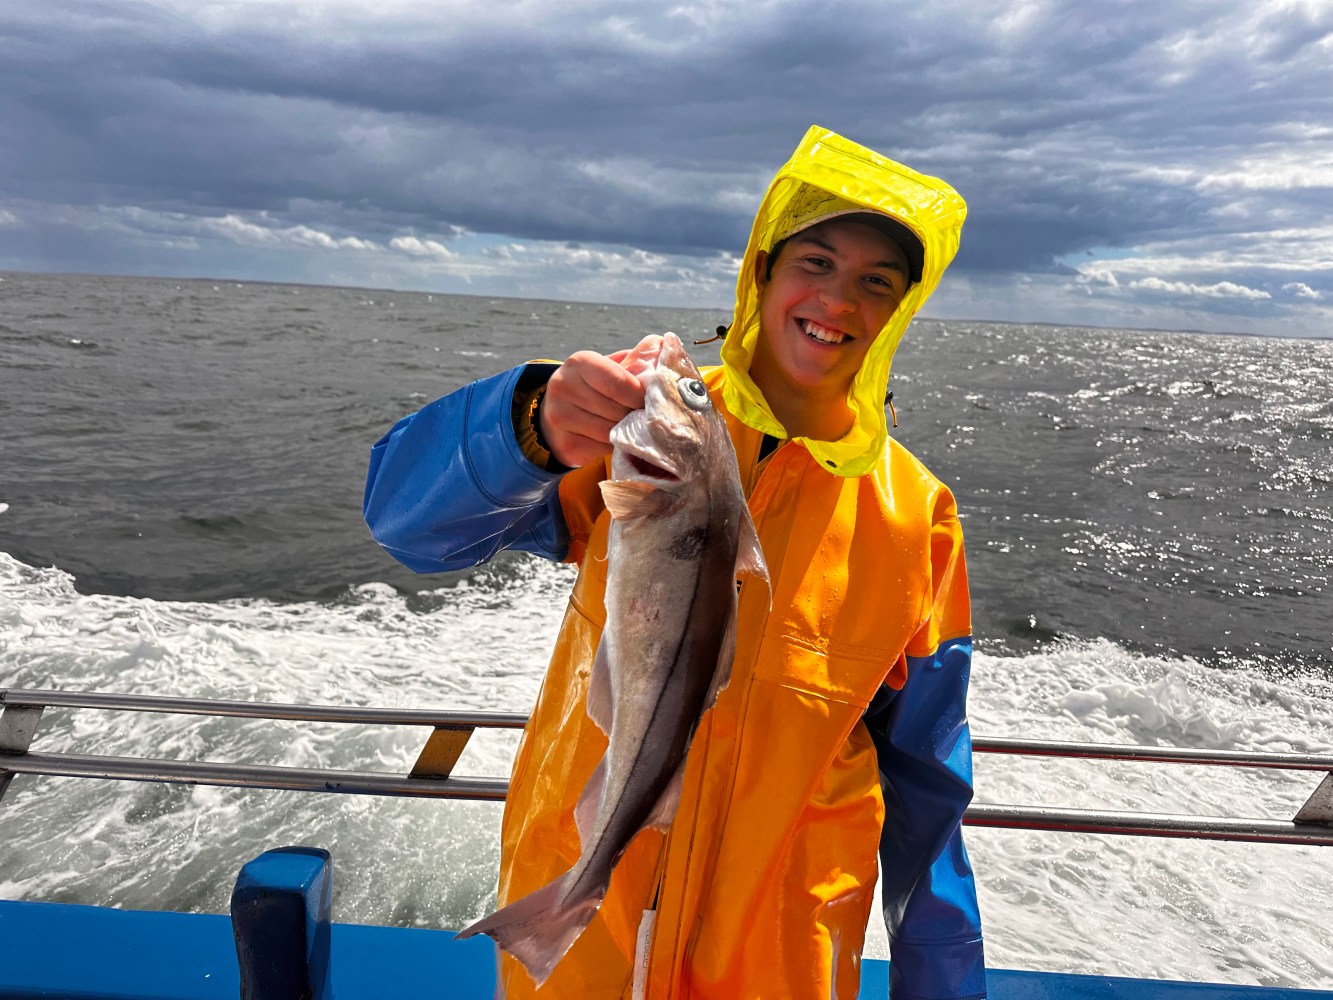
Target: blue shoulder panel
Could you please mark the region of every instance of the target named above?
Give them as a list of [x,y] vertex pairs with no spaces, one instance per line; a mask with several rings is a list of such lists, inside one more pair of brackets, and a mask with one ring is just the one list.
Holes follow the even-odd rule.
[[364,516],[373,536],[391,555],[418,573],[466,568],[486,561],[503,549],[518,549],[554,559],[563,559],[569,543],[558,499],[558,475],[538,467],[525,457],[517,442],[512,419],[513,396],[520,379],[547,378],[555,366],[534,363],[470,384],[399,421],[372,449],[363,504]]

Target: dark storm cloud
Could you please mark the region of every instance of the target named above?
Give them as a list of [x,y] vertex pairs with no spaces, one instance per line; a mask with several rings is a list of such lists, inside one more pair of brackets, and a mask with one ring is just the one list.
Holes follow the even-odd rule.
[[[706,255],[740,248],[762,186],[809,123],[821,123],[952,182],[972,205],[958,269],[978,275],[1072,274],[1085,251],[1226,240],[1247,251],[1270,229],[1307,227],[1306,259],[1333,224],[1330,120],[1333,10],[1320,4],[1126,2],[1098,8],[1075,2],[822,5],[722,3],[664,8],[595,2],[515,6],[333,3],[311,13],[293,6],[19,0],[0,10],[0,172],[4,196],[32,203],[127,206],[197,216],[260,213],[274,225],[310,227],[386,243],[405,230],[445,238],[457,227],[519,239],[586,241]],[[1244,257],[1232,281],[1303,285],[1333,296],[1329,272]]]

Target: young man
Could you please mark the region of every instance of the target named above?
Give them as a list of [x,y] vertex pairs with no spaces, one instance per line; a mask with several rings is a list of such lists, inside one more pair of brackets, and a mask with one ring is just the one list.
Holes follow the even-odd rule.
[[[959,821],[971,794],[970,739],[964,710],[972,641],[961,535],[952,494],[903,448],[888,438],[883,405],[892,351],[956,251],[966,206],[953,190],[825,130],[813,127],[771,185],[757,216],[739,279],[737,306],[719,366],[704,377],[726,418],[773,586],[742,587],[732,679],[700,726],[687,757],[680,808],[668,833],[641,832],[620,860],[601,910],[539,992],[516,962],[502,958],[500,986],[507,996],[600,997],[797,998],[855,997],[879,854],[895,998],[985,997],[980,920]],[[572,811],[606,740],[584,711],[588,679],[603,622],[608,520],[596,483],[606,476],[609,428],[643,400],[638,381],[623,368],[628,351],[606,357],[582,351],[559,366],[532,364],[465,388],[399,423],[373,450],[364,512],[377,539],[406,565],[423,572],[474,564],[507,546],[576,562],[581,568],[548,672],[516,760],[503,825],[500,904],[515,901],[570,867],[580,852]]]

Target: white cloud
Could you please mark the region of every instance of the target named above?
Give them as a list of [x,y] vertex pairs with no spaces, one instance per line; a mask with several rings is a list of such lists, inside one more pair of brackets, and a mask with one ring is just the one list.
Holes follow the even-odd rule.
[[[1333,271],[1333,225],[1294,229],[1276,229],[1266,232],[1232,233],[1222,240],[1208,233],[1140,244],[1135,255],[1079,262],[1077,257],[1063,261],[1076,268],[1079,283],[1114,284],[1113,278],[1122,281],[1151,277],[1193,281],[1205,284],[1224,281],[1253,285],[1257,283],[1274,286],[1295,281],[1310,283],[1312,277]],[[1323,279],[1313,282],[1316,286],[1324,284]]]
[[1307,143],[1306,147],[1235,158],[1216,166],[1156,165],[1129,168],[1125,175],[1138,180],[1191,188],[1207,193],[1219,193],[1231,190],[1256,191],[1292,191],[1333,187],[1333,150],[1326,155],[1310,156],[1310,146],[1333,137],[1333,130],[1310,130],[1302,139]]
[[1296,297],[1319,301],[1324,299],[1324,294],[1301,282],[1293,282],[1282,285],[1282,291],[1293,293]]
[[392,239],[389,244],[391,248],[408,254],[415,257],[427,257],[448,258],[455,257],[454,253],[441,243],[431,239],[423,240],[414,236],[399,236]]
[[1321,161],[1293,160],[1286,154],[1277,157],[1262,159],[1242,159],[1230,170],[1211,173],[1200,178],[1196,184],[1201,191],[1232,189],[1274,191],[1320,188],[1333,188],[1333,158]]
[[[372,240],[350,235],[339,237],[306,224],[288,225],[268,224],[267,215],[260,213],[254,222],[235,213],[218,216],[200,216],[179,212],[166,212],[134,205],[84,207],[20,201],[16,203],[25,218],[39,218],[89,232],[113,233],[140,244],[146,243],[180,249],[199,250],[209,239],[250,247],[299,249],[308,248],[341,252],[376,253],[384,249]],[[0,208],[0,225],[22,225],[20,217],[8,209]]]
[[1010,5],[1007,10],[1002,10],[991,23],[992,27],[1004,36],[1015,36],[1025,39],[1039,25],[1043,17],[1047,13],[1045,4],[1031,0],[1021,0],[1021,2]]
[[282,227],[267,226],[247,221],[234,214],[229,214],[225,216],[192,220],[193,227],[238,243],[249,245],[269,245],[280,244],[315,247],[332,250],[376,251],[381,248],[373,242],[350,236],[338,238],[305,225]]
[[1103,285],[1113,289],[1119,288],[1120,284],[1114,270],[1109,266],[1098,264],[1081,266],[1076,280],[1082,285]]
[[348,249],[364,251],[374,251],[380,249],[374,242],[353,237],[335,238],[327,234],[304,225],[300,225],[278,230],[282,237],[302,244],[336,250]]
[[1181,281],[1167,281],[1156,277],[1134,280],[1129,285],[1129,289],[1155,291],[1181,295],[1217,298],[1236,298],[1254,300],[1271,299],[1270,293],[1226,281],[1210,285],[1202,285]]
[[476,255],[454,255],[460,275],[465,270],[475,276],[484,271],[492,275],[508,274],[518,278],[547,274],[586,280],[616,281],[627,278],[658,279],[689,269],[685,258],[632,248],[615,249],[576,244],[539,242],[511,243],[483,247]]

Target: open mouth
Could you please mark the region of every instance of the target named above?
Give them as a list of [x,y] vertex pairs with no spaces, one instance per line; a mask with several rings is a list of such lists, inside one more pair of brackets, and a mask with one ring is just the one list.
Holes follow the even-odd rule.
[[832,330],[810,320],[803,320],[799,322],[807,337],[820,344],[832,346],[841,344],[851,339],[848,335],[840,331]]
[[636,472],[647,477],[669,481],[677,481],[678,477],[672,473],[634,454],[626,454],[627,459]]

